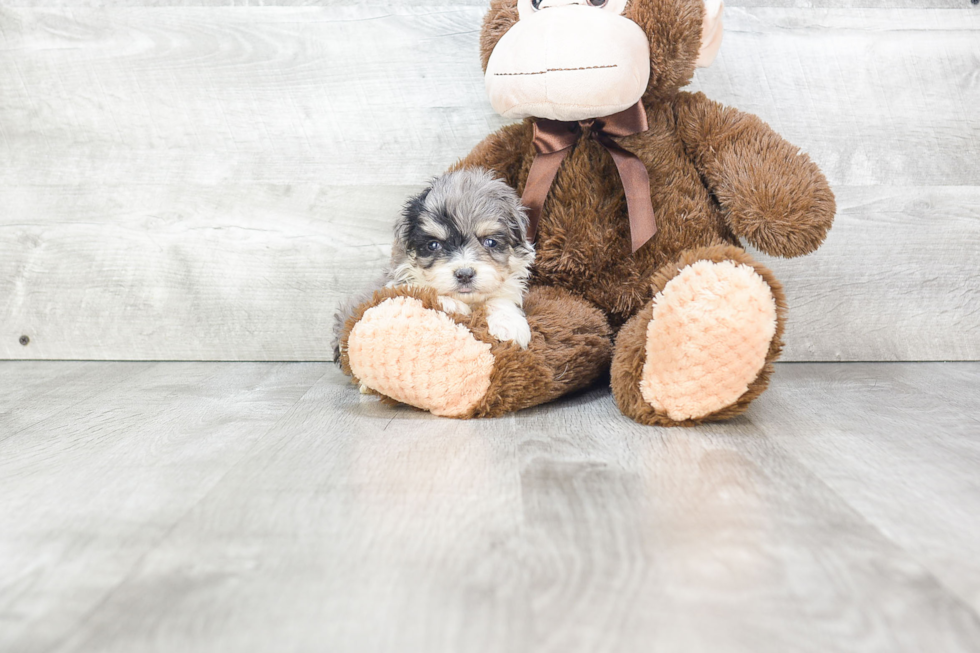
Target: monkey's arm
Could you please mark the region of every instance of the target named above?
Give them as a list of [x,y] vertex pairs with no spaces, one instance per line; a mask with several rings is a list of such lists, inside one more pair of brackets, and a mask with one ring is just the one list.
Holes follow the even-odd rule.
[[767,254],[784,257],[800,256],[813,251],[822,243],[832,223],[836,209],[834,196],[823,174],[807,155],[786,141],[759,118],[713,102],[701,94],[680,93],[677,98],[676,111],[678,130],[688,154],[721,206],[725,219],[735,235],[742,237]]
[[533,154],[530,148],[533,128],[527,121],[505,126],[484,139],[464,158],[451,167],[451,171],[467,168],[482,167],[491,170],[516,190],[520,190],[520,180],[527,176],[523,168],[530,165],[529,152]]

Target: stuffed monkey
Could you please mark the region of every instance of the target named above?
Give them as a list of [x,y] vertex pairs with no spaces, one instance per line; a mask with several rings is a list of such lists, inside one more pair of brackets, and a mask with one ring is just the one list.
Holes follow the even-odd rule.
[[519,121],[489,136],[453,168],[486,167],[517,190],[530,212],[537,256],[524,307],[533,336],[527,349],[491,337],[482,310],[466,316],[443,313],[433,291],[410,287],[381,290],[348,320],[341,339],[341,366],[356,382],[387,401],[406,403],[438,415],[461,418],[495,416],[543,403],[588,385],[610,372],[613,396],[621,411],[638,422],[654,425],[689,425],[736,416],[765,390],[781,348],[786,309],[780,282],[740,247],[740,238],[771,256],[792,257],[810,253],[822,243],[835,215],[835,199],[824,176],[810,158],[755,117],[679,89],[690,82],[696,66],[709,64],[720,46],[722,5],[719,0],[493,0],[483,23],[480,45],[488,92],[495,111]]

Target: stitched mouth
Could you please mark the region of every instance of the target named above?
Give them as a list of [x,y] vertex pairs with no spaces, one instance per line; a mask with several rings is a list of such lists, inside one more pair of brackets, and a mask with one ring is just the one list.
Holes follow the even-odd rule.
[[528,72],[502,73],[495,73],[494,76],[524,76],[545,74],[549,72],[556,72],[577,71],[615,68],[619,66],[614,64],[615,65],[605,65],[584,67],[572,68],[549,68],[544,71]]

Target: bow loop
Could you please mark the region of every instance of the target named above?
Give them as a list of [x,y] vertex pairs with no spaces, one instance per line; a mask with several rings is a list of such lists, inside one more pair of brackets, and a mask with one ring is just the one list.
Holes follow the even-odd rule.
[[534,144],[536,155],[529,172],[522,200],[529,210],[530,220],[527,239],[534,240],[544,203],[561,163],[587,127],[591,131],[591,136],[609,152],[617,167],[626,195],[631,231],[632,251],[635,252],[658,232],[651,199],[649,175],[643,162],[634,154],[616,144],[612,139],[640,133],[649,129],[643,104],[639,102],[628,109],[610,116],[575,122],[566,122],[539,118],[534,124]]
[[590,122],[594,123],[595,130],[612,137],[624,137],[647,131],[649,127],[646,114],[642,104],[638,102],[636,105],[622,112],[606,117],[594,119]]
[[534,146],[537,154],[550,154],[570,148],[579,138],[582,132],[582,126],[576,122],[564,122],[547,119],[539,119],[534,126]]

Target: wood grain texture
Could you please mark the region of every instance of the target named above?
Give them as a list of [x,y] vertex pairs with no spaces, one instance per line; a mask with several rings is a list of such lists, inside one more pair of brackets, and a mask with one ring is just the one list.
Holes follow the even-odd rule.
[[758,259],[772,268],[785,285],[790,308],[784,359],[790,361],[839,360],[843,361],[972,360],[980,357],[980,226],[980,187],[942,187],[849,186],[836,188],[838,216],[825,244],[815,254],[797,259],[775,259],[753,250]]
[[[19,7],[51,7],[55,8],[72,7],[246,7],[307,6],[324,6],[328,7],[345,6],[352,4],[351,0],[16,0],[4,4]],[[964,8],[970,4],[969,0],[727,0],[726,7],[754,7],[861,8]],[[357,5],[391,7],[444,5],[446,0],[357,0]],[[487,7],[490,0],[454,0],[453,5]]]
[[66,376],[102,376],[104,390],[78,402],[65,395],[52,400],[53,416],[0,440],[0,651],[312,651],[353,652],[588,651],[701,653],[980,651],[980,531],[974,518],[980,499],[974,471],[980,462],[976,438],[980,364],[779,364],[772,388],[746,415],[726,425],[672,430],[639,426],[618,414],[607,389],[600,388],[500,419],[459,422],[383,405],[358,393],[334,367],[305,364],[137,364],[0,362],[0,398],[29,383],[38,393]]
[[[959,525],[973,520],[980,511],[980,486],[977,481],[977,464],[980,460],[980,382],[972,366],[935,363],[912,365],[887,365],[853,364],[815,368],[809,365],[782,366],[766,416],[753,419],[766,435],[800,460],[838,494],[845,497],[870,522],[886,536],[912,553],[941,583],[974,608],[980,608],[980,567],[959,562],[977,551],[977,536]],[[797,410],[802,396],[810,398],[803,420]],[[853,415],[873,405],[859,424],[852,421]]]
[[[486,102],[475,45],[483,4],[367,3],[320,6],[131,6],[0,9],[0,337],[0,358],[319,360],[328,356],[329,322],[334,304],[375,275],[390,247],[389,225],[404,198],[503,123]],[[980,265],[975,255],[980,224],[975,208],[980,180],[980,76],[980,9],[729,8],[725,45],[714,67],[699,72],[692,88],[764,118],[822,165],[837,193],[842,212],[825,248],[801,261],[768,261],[786,285],[792,303],[786,360],[923,360],[980,358]],[[21,334],[33,338],[28,348],[17,344]]]
[[[0,356],[38,358],[194,359],[322,360],[328,357],[334,305],[341,296],[369,280],[389,259],[392,220],[410,187],[249,186],[236,188],[120,186],[59,195],[21,194],[39,215],[72,215],[72,221],[14,227],[0,233],[15,234],[13,242],[0,240],[0,308],[13,318],[0,320]],[[32,339],[29,347],[20,346],[18,338],[25,333]],[[88,316],[82,325],[77,316]]]
[[[247,366],[204,364],[102,364],[96,367],[75,366],[76,373],[100,374],[105,380],[102,392],[48,400],[62,410],[26,428],[2,433],[0,440],[0,495],[4,496],[0,510],[0,551],[0,649],[6,651],[51,650],[89,615],[178,521],[222,478],[324,371],[319,365]],[[5,365],[0,367],[5,395],[30,369]],[[50,607],[41,621],[21,618],[44,604]]]
[[47,365],[22,368],[10,372],[11,376],[6,380],[3,394],[0,398],[0,441],[13,436],[24,430],[107,391],[152,367],[155,363],[127,364],[104,364],[100,366],[81,366],[70,363],[52,363]]

